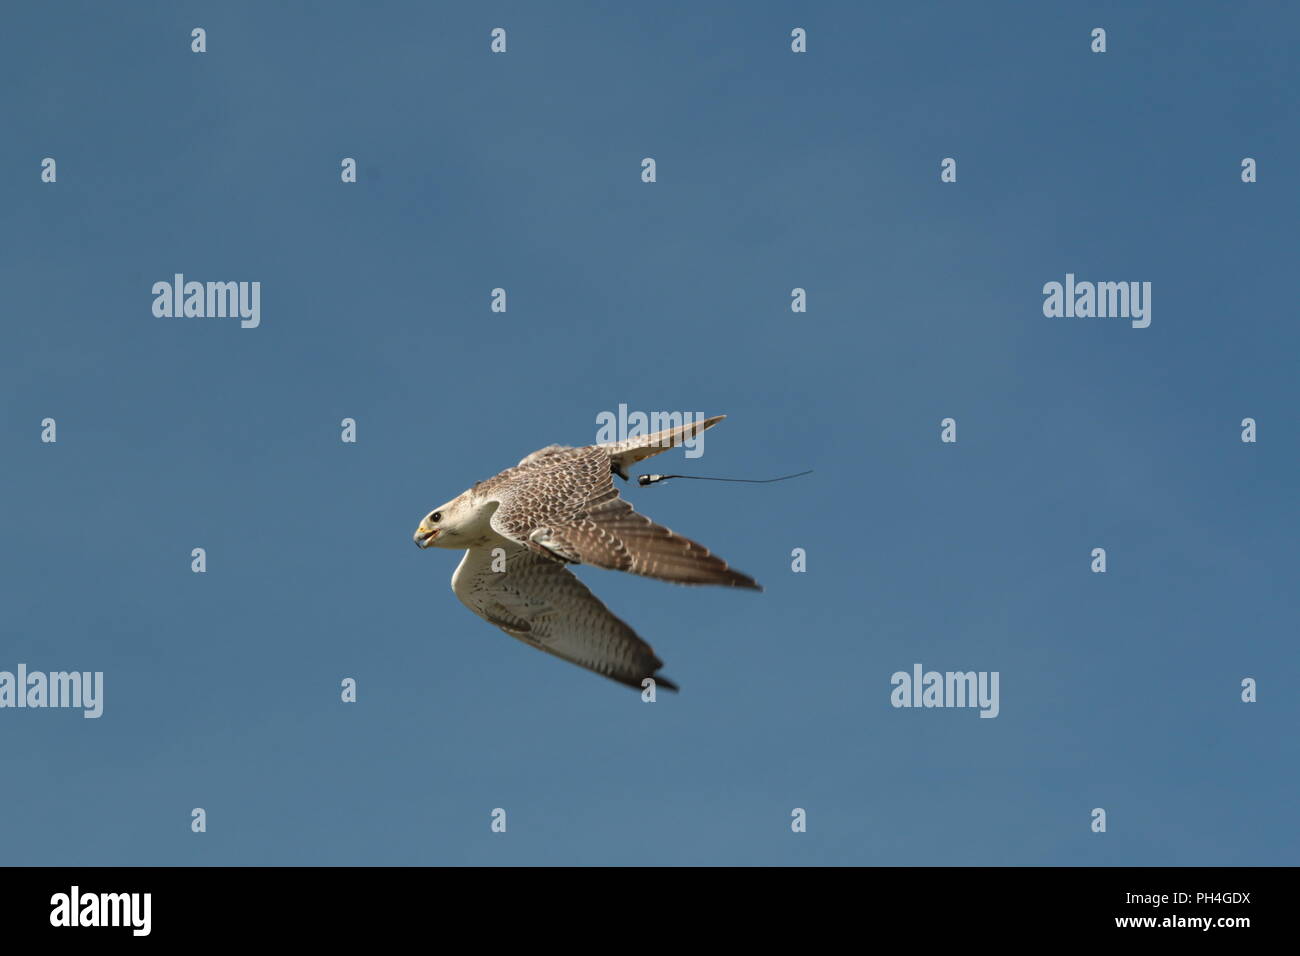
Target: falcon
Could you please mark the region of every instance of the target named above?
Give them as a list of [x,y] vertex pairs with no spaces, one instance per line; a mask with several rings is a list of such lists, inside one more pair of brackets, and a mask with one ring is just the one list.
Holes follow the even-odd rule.
[[456,597],[475,614],[526,644],[637,689],[650,677],[657,686],[676,691],[677,685],[656,673],[663,665],[651,646],[609,610],[566,566],[581,563],[687,585],[714,585],[763,590],[751,577],[732,569],[709,549],[637,513],[612,484],[615,473],[626,480],[629,467],[695,436],[726,417],[717,416],[622,441],[581,447],[551,445],[530,454],[515,466],[477,484],[424,516],[413,537],[417,547],[459,549],[466,552],[450,581]]

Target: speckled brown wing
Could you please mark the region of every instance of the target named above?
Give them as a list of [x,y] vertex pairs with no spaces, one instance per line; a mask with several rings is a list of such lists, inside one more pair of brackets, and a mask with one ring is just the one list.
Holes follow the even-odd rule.
[[684,537],[636,512],[612,484],[610,455],[600,446],[569,449],[545,449],[546,454],[504,472],[485,486],[483,495],[501,502],[491,520],[495,530],[521,544],[564,561],[587,564],[684,584],[708,584],[761,589],[751,577],[732,569],[703,545]]

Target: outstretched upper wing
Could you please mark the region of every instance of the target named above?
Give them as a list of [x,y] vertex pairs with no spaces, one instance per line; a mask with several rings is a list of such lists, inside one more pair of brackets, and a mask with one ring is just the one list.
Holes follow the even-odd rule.
[[653,434],[599,445],[610,456],[613,471],[625,480],[629,479],[626,469],[639,462],[693,438],[724,419],[726,415],[719,415],[703,420],[687,420],[681,425],[671,426]]
[[502,474],[491,492],[501,503],[491,519],[492,527],[502,535],[561,560],[592,565],[685,584],[714,584],[761,589],[752,578],[736,571],[702,545],[649,520],[621,498],[611,479],[611,458],[603,446],[549,450],[545,456]]
[[481,617],[525,643],[639,690],[644,677],[654,678],[658,686],[676,691],[677,685],[654,674],[663,665],[650,646],[616,616],[558,561],[522,547],[503,556],[504,570],[493,570],[492,548],[469,549],[452,578],[453,591],[463,603]]

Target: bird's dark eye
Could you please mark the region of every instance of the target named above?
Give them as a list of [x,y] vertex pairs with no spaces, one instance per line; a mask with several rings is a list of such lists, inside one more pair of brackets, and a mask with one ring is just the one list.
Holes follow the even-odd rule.
[[441,512],[434,512],[430,517],[431,522],[436,522],[440,521],[441,517]]

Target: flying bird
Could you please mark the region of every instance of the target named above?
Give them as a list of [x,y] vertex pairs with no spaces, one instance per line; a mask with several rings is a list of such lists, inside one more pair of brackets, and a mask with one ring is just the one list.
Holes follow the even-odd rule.
[[472,612],[524,643],[639,690],[644,678],[653,678],[658,686],[677,691],[677,685],[655,673],[663,666],[652,647],[610,611],[565,565],[586,564],[689,585],[711,584],[762,590],[752,578],[735,570],[703,546],[637,513],[612,483],[614,473],[626,480],[628,467],[687,440],[725,418],[718,416],[623,441],[582,447],[546,446],[425,515],[413,536],[417,546],[466,550],[451,580],[453,592]]

